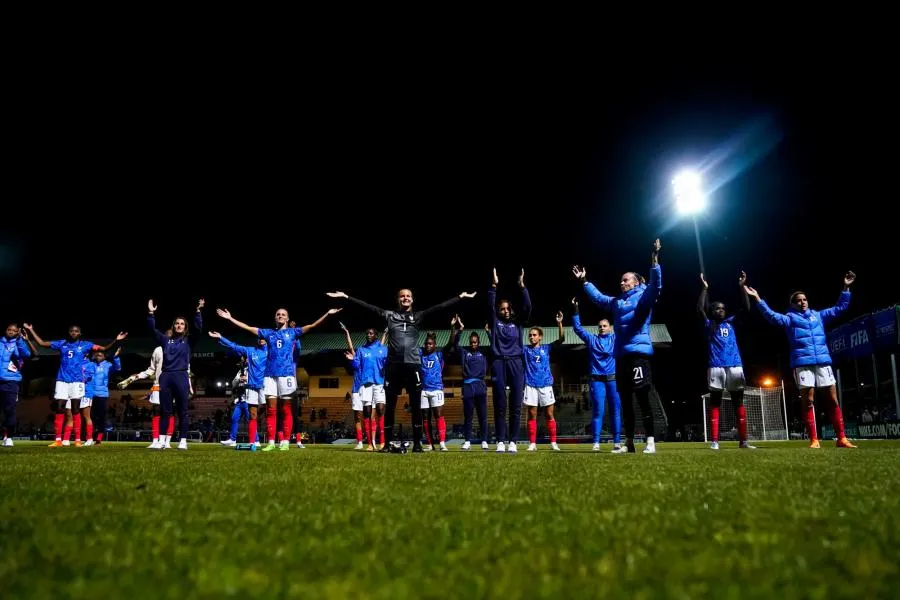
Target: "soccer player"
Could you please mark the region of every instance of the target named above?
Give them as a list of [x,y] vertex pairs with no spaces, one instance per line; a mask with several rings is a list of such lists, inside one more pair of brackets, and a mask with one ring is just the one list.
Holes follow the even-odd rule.
[[[435,332],[427,332],[424,345],[421,349],[422,393],[420,398],[426,437],[432,450],[435,450],[434,443],[435,436],[438,440],[440,451],[444,452],[448,451],[446,444],[446,423],[442,413],[443,407],[445,402],[443,380],[442,376],[444,365],[443,353],[437,349],[436,336]],[[429,426],[433,415],[435,422],[434,430]]]
[[[157,346],[152,353],[149,367],[144,371],[134,374],[123,380],[117,385],[121,389],[125,389],[136,380],[146,379],[152,377],[153,383],[147,399],[151,405],[151,419],[152,443],[146,448],[151,449],[161,449],[160,432],[160,392],[159,381],[162,370],[163,354],[163,346]],[[169,421],[166,433],[169,439],[173,435],[175,422],[174,418]],[[171,336],[171,330],[167,330],[166,334]],[[166,442],[165,447],[170,448],[170,443]]]
[[[523,343],[522,345],[523,328],[530,320],[532,306],[529,293],[524,283],[524,268],[520,272],[518,283],[522,296],[521,314],[515,313],[509,300],[502,299],[497,303],[496,292],[499,281],[495,267],[491,287],[488,293],[489,308],[491,316],[490,324],[492,363],[495,432],[497,439],[496,452],[517,452],[516,442],[519,435],[524,382]],[[508,430],[506,420],[507,404],[509,409]],[[509,402],[506,391],[509,386]]]
[[[56,402],[55,431],[55,440],[49,447],[68,446],[73,427],[72,407],[77,412],[84,397],[85,385],[85,374],[84,369],[87,356],[94,350],[108,351],[116,343],[128,336],[126,332],[120,332],[117,338],[104,347],[81,339],[81,329],[75,324],[68,329],[69,339],[46,342],[39,337],[30,324],[22,324],[39,346],[60,351],[60,366],[58,371],[54,394]],[[63,424],[65,420],[65,428],[63,434]],[[80,440],[75,446],[81,446]]]
[[[718,450],[720,409],[724,390],[728,391],[733,402],[739,432],[740,448],[756,449],[747,442],[747,418],[743,398],[745,379],[734,327],[736,315],[726,317],[726,305],[719,301],[708,303],[708,284],[702,272],[700,278],[702,285],[697,308],[699,314],[703,320],[709,347],[708,387],[710,391],[712,450]],[[741,298],[741,308],[749,312],[749,298],[744,290],[747,275],[742,271],[738,281]]]
[[457,314],[451,322],[451,344],[449,351],[459,354],[462,370],[462,388],[464,411],[464,434],[465,440],[460,450],[467,451],[471,448],[473,417],[477,411],[481,436],[481,449],[485,451],[489,450],[487,422],[487,392],[485,380],[487,372],[487,358],[480,348],[480,339],[478,333],[473,331],[469,337],[469,345],[465,348],[460,350],[458,343],[465,326]]
[[17,323],[8,324],[4,337],[0,338],[0,408],[3,412],[4,419],[3,423],[2,442],[3,446],[10,447],[14,446],[12,438],[16,427],[16,407],[22,379],[21,369],[24,361],[32,355],[29,345],[23,337]]
[[647,454],[655,453],[654,421],[649,396],[652,386],[651,358],[654,353],[650,333],[652,310],[661,290],[661,268],[658,262],[658,255],[661,248],[660,239],[655,239],[651,252],[651,271],[649,283],[644,286],[641,276],[633,272],[624,273],[620,282],[621,294],[617,297],[603,295],[594,285],[586,280],[586,270],[576,264],[572,269],[573,273],[582,283],[585,291],[592,301],[613,314],[616,331],[614,354],[616,361],[616,381],[622,398],[627,452],[634,452],[635,415],[632,395],[636,395],[643,414],[643,422],[647,440],[643,452]]
[[857,276],[849,270],[844,277],[844,288],[835,306],[819,311],[810,309],[806,294],[799,290],[790,295],[790,308],[787,314],[776,313],[762,300],[755,289],[745,285],[746,292],[757,301],[757,307],[767,321],[784,329],[787,335],[791,352],[790,359],[795,381],[805,399],[807,407],[806,418],[811,448],[820,448],[815,422],[815,392],[817,388],[825,388],[832,413],[832,422],[837,438],[836,447],[849,448],[857,447],[846,438],[841,408],[838,404],[834,374],[824,326],[844,313],[849,306],[851,285]]
[[421,365],[421,357],[418,345],[419,329],[430,314],[450,307],[461,299],[474,297],[475,293],[463,293],[440,304],[420,311],[412,311],[413,295],[410,289],[401,289],[397,295],[397,310],[387,310],[376,307],[358,299],[350,297],[342,291],[326,293],[331,298],[344,298],[375,313],[386,321],[389,332],[388,360],[385,370],[386,411],[385,416],[385,432],[383,451],[389,451],[389,446],[393,433],[394,415],[399,394],[402,389],[406,389],[409,395],[409,403],[412,411],[414,451],[421,452],[422,422],[421,397],[422,384],[420,371]]
[[618,454],[624,453],[628,450],[621,444],[621,404],[616,384],[616,364],[614,356],[615,334],[608,319],[600,319],[598,327],[598,335],[593,334],[583,327],[580,319],[578,302],[573,298],[572,302],[574,310],[573,319],[573,328],[575,333],[585,344],[589,351],[591,403],[592,407],[593,451],[600,451],[600,437],[607,398],[612,409],[611,420],[614,446],[611,452]]
[[[257,435],[258,428],[257,417],[258,405],[266,403],[264,388],[265,373],[268,361],[267,342],[265,338],[259,336],[256,346],[241,346],[229,340],[216,331],[211,331],[207,334],[214,339],[218,339],[220,344],[228,349],[231,353],[239,356],[246,360],[247,368],[245,387],[243,397],[235,397],[236,410],[245,411],[241,404],[247,408],[248,428],[248,442],[252,444],[258,444]],[[237,425],[233,420],[230,438],[222,443],[227,446],[235,446],[237,437]]]
[[365,406],[360,394],[360,389],[362,385],[362,372],[360,362],[360,356],[355,353],[349,330],[340,322],[340,327],[344,332],[348,348],[344,355],[348,361],[350,370],[353,374],[353,379],[351,391],[351,409],[354,415],[355,423],[355,429],[357,444],[355,450],[363,450],[363,429],[368,439],[368,451],[374,450],[374,443],[371,437],[370,425],[371,413],[371,403]]
[[321,324],[329,316],[337,313],[342,309],[331,309],[313,323],[297,328],[288,327],[289,318],[287,309],[279,308],[275,314],[275,329],[252,327],[233,318],[227,309],[217,309],[217,314],[240,328],[266,340],[267,360],[263,387],[267,406],[267,422],[268,444],[262,451],[272,451],[276,449],[276,430],[278,409],[279,405],[283,416],[283,424],[277,448],[283,451],[289,450],[290,438],[293,431],[293,413],[291,399],[297,388],[296,379],[295,344],[297,353],[300,348],[300,336]]
[[552,344],[541,344],[543,333],[540,327],[532,327],[529,331],[529,345],[524,348],[525,380],[523,404],[528,407],[527,426],[529,441],[528,451],[536,451],[537,421],[537,410],[538,406],[545,408],[545,414],[552,450],[557,451],[561,450],[557,444],[557,426],[554,415],[554,409],[555,399],[552,386],[553,379],[550,367],[550,359],[551,351],[554,345],[558,346],[564,342],[565,336],[562,323],[563,319],[563,312],[558,312],[556,318],[558,325],[558,339]]
[[[384,389],[385,377],[385,365],[389,351],[385,345],[387,329],[379,342],[375,328],[367,328],[366,333],[366,343],[355,350],[355,354],[358,359],[361,376],[359,392],[364,412],[369,409],[370,418],[368,422],[369,429],[368,434],[370,445],[369,450],[381,450],[384,446],[385,427],[384,422],[384,412],[386,397]],[[378,437],[379,443],[375,446],[376,434],[376,428],[379,433]],[[370,414],[374,407],[374,415]]]
[[[112,360],[107,360],[104,351],[97,351],[92,354],[91,359],[85,366],[85,395],[81,405],[81,413],[82,419],[86,424],[86,439],[85,446],[101,444],[105,430],[109,396],[108,386],[110,374],[121,370],[121,362],[119,358],[122,349],[121,345],[114,354]],[[76,440],[80,439],[80,426],[76,431]],[[95,429],[98,431],[96,438],[92,435]]]
[[[147,323],[156,340],[163,347],[163,357],[159,382],[160,416],[160,430],[167,430],[172,413],[173,399],[179,410],[178,422],[180,439],[178,450],[188,450],[187,441],[189,422],[189,398],[191,391],[191,385],[189,379],[189,362],[191,353],[199,338],[203,323],[201,311],[205,305],[205,299],[199,299],[193,321],[195,335],[191,336],[187,321],[182,317],[176,317],[172,324],[170,335],[156,329],[155,313],[158,308],[151,298],[148,302],[148,312]],[[169,435],[160,434],[160,449],[165,449],[170,442]]]

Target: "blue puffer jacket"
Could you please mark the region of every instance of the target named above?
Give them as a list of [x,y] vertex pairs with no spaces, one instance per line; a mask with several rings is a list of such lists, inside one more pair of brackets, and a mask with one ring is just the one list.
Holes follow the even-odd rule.
[[616,332],[614,354],[616,358],[629,354],[653,355],[653,349],[650,333],[650,325],[652,310],[661,289],[661,267],[657,264],[651,268],[648,286],[638,286],[618,297],[607,296],[598,291],[594,285],[588,282],[584,282],[584,290],[593,301],[613,314]]
[[849,307],[850,291],[843,291],[834,307],[819,311],[808,309],[802,312],[792,308],[785,314],[774,312],[761,298],[757,305],[764,318],[771,323],[783,327],[787,333],[790,349],[791,368],[816,365],[831,365],[832,361],[828,348],[825,330],[825,325],[842,314]]

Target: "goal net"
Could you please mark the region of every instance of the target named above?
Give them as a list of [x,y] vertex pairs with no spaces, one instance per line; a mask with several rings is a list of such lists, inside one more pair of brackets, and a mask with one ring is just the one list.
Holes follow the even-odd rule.
[[[783,386],[762,388],[754,387],[744,387],[744,404],[746,408],[748,440],[766,441],[771,440],[789,440],[785,399]],[[734,404],[728,392],[724,392],[720,410],[719,441],[738,440],[737,421]],[[703,395],[704,441],[711,441],[711,408],[709,393]]]

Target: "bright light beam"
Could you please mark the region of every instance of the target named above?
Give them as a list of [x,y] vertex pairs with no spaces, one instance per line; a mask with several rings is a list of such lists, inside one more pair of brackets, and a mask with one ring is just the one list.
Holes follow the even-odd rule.
[[679,213],[691,215],[694,227],[701,273],[705,272],[705,268],[696,215],[704,209],[706,202],[702,187],[702,178],[698,172],[691,170],[684,170],[677,174],[672,181],[674,195]]

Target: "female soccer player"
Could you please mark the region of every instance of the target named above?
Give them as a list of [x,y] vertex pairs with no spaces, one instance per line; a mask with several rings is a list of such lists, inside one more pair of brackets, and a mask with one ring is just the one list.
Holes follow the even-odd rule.
[[[189,398],[191,391],[189,376],[189,363],[192,350],[199,338],[203,323],[201,311],[205,305],[205,299],[199,299],[193,321],[195,335],[191,337],[187,321],[182,317],[176,317],[171,328],[171,334],[167,334],[156,329],[155,313],[158,308],[151,298],[148,302],[148,312],[147,323],[156,340],[163,347],[163,357],[160,378],[160,405],[161,409],[160,430],[168,430],[174,399],[179,411],[179,450],[187,450],[187,440],[189,421]],[[170,436],[160,434],[160,448],[164,448],[168,445]]]
[[[367,434],[371,443],[368,450],[380,450],[384,445],[384,410],[386,399],[384,388],[384,380],[385,365],[388,351],[385,345],[387,330],[383,333],[379,342],[375,328],[367,328],[366,333],[366,342],[353,352],[359,361],[360,383],[359,393],[363,409],[364,423],[368,423],[369,428]],[[380,432],[376,446],[376,431]],[[371,413],[374,407],[374,415]]]
[[342,291],[326,293],[329,297],[347,299],[362,307],[374,312],[386,321],[389,333],[389,343],[387,363],[385,370],[385,388],[387,400],[385,419],[385,434],[383,451],[388,451],[393,432],[394,415],[399,394],[402,389],[406,389],[410,398],[409,403],[412,410],[414,451],[421,452],[422,422],[421,397],[422,384],[420,371],[421,359],[418,343],[419,332],[423,322],[430,314],[450,307],[461,299],[474,297],[475,293],[463,293],[438,305],[419,311],[412,311],[413,295],[410,289],[401,289],[397,295],[397,310],[387,310],[376,307],[358,299],[350,297]]
[[554,416],[554,409],[555,399],[552,386],[553,379],[550,367],[550,359],[551,351],[554,345],[558,346],[564,342],[565,338],[562,322],[563,316],[562,312],[558,312],[556,318],[558,325],[558,339],[552,344],[541,344],[543,333],[540,327],[532,327],[529,331],[529,345],[524,348],[525,376],[524,398],[523,404],[528,407],[527,422],[529,441],[528,451],[536,451],[537,417],[537,406],[545,407],[545,417],[549,433],[552,450],[557,451],[561,450],[557,444],[557,426]]
[[29,345],[23,337],[17,323],[8,324],[4,337],[0,338],[0,409],[3,413],[3,446],[10,447],[14,446],[12,438],[16,427],[16,407],[22,379],[21,369],[24,361],[32,355]]
[[331,309],[313,323],[293,329],[288,326],[289,317],[287,309],[279,308],[275,314],[275,329],[269,329],[250,326],[233,318],[227,309],[217,309],[217,314],[240,328],[266,340],[267,359],[264,383],[264,393],[266,397],[268,445],[262,451],[272,451],[276,449],[276,431],[278,408],[280,406],[283,419],[278,448],[283,451],[289,450],[291,436],[293,429],[293,414],[291,399],[297,388],[296,379],[295,342],[299,353],[300,336],[321,324],[329,316],[337,313],[342,309]]
[[[496,292],[499,281],[496,269],[494,267],[492,283],[488,296],[491,318],[490,325],[492,362],[495,432],[497,439],[497,452],[517,452],[516,443],[519,433],[524,382],[524,372],[522,334],[522,328],[529,322],[532,309],[530,296],[524,282],[524,268],[518,278],[518,284],[522,294],[522,314],[515,313],[509,300],[502,299],[497,303]],[[508,430],[506,420],[507,403],[509,410]],[[509,386],[509,402],[506,391]]]
[[[111,361],[107,360],[104,351],[95,351],[90,361],[85,366],[86,381],[85,390],[85,397],[82,403],[81,414],[82,419],[86,424],[86,447],[95,444],[94,430],[97,429],[96,443],[101,444],[105,430],[109,395],[108,387],[110,374],[121,370],[121,363],[119,356],[122,350],[121,345],[115,352]],[[76,427],[76,440],[80,440],[80,427]]]
[[616,365],[614,356],[615,334],[608,319],[600,319],[597,335],[590,333],[581,325],[578,301],[573,298],[572,302],[574,310],[573,319],[573,328],[576,335],[584,341],[589,351],[592,418],[593,450],[600,451],[600,437],[605,406],[608,399],[612,410],[611,418],[614,446],[612,452],[618,454],[628,452],[621,444],[621,404],[616,384]]
[[857,447],[846,438],[841,408],[838,404],[834,374],[824,326],[828,322],[840,316],[848,308],[850,299],[850,286],[857,276],[849,270],[844,277],[844,287],[835,306],[819,311],[810,309],[806,294],[799,290],[790,296],[790,308],[786,315],[771,310],[754,288],[743,286],[747,293],[757,301],[757,307],[767,321],[784,329],[788,338],[791,354],[790,359],[795,381],[806,401],[806,418],[811,448],[820,448],[815,422],[814,400],[816,388],[825,388],[832,413],[832,422],[837,438],[836,447],[849,448]]
[[[114,341],[103,347],[81,339],[81,329],[75,324],[68,329],[69,339],[46,342],[37,335],[30,324],[24,323],[24,327],[31,335],[39,346],[60,351],[60,366],[58,371],[54,395],[56,401],[55,441],[49,445],[53,447],[68,446],[73,426],[72,408],[78,413],[85,390],[85,377],[84,368],[87,356],[94,350],[108,351],[116,343],[127,337],[127,333],[121,331]],[[65,432],[63,435],[63,423],[65,419]],[[76,445],[81,446],[80,441]]]
[[465,441],[461,447],[461,451],[468,451],[471,447],[473,416],[477,412],[481,436],[481,449],[485,451],[489,450],[488,442],[487,417],[487,394],[485,379],[487,372],[487,358],[480,348],[480,338],[477,332],[472,332],[469,337],[469,345],[461,350],[458,345],[461,334],[465,326],[457,314],[451,322],[451,352],[458,353],[461,364],[463,381],[462,389],[464,409],[464,433]]
[[[438,439],[440,451],[446,452],[446,423],[442,413],[445,401],[443,380],[442,376],[444,365],[443,353],[437,349],[436,336],[435,332],[428,332],[421,353],[421,366],[423,386],[421,398],[421,406],[426,438],[432,450],[435,450],[434,439]],[[430,427],[432,415],[434,419],[434,428]]]
[[[264,391],[264,382],[265,372],[268,360],[267,343],[264,338],[258,338],[256,346],[241,346],[229,340],[216,331],[211,331],[207,334],[214,339],[218,339],[220,344],[225,347],[233,354],[245,358],[247,365],[247,377],[243,397],[238,399],[236,403],[245,402],[248,408],[248,442],[252,444],[258,444],[257,437],[258,426],[257,419],[258,405],[266,403]],[[230,443],[223,442],[224,445],[236,445],[236,427],[233,426],[229,440]]]

